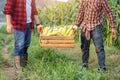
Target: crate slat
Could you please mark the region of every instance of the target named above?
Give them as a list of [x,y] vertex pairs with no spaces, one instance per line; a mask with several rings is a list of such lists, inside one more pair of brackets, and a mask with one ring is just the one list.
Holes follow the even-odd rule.
[[43,48],[73,48],[74,46],[74,36],[69,36],[71,37],[65,36],[46,36],[40,35],[40,39],[39,43],[40,41],[40,46]]
[[74,46],[74,44],[41,44],[39,45],[43,48],[73,48]]
[[62,36],[40,36],[41,41],[42,40],[44,39],[53,40],[69,40],[70,38],[70,40],[75,38],[72,36],[68,37]]
[[54,44],[74,44],[74,40],[40,40],[40,43],[47,44],[51,43]]

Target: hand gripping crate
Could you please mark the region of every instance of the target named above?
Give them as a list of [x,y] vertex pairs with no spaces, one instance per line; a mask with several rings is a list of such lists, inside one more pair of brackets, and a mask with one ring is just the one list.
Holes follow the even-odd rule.
[[40,35],[40,46],[43,48],[73,48],[74,46],[74,36],[69,36],[71,37],[65,36],[44,36]]

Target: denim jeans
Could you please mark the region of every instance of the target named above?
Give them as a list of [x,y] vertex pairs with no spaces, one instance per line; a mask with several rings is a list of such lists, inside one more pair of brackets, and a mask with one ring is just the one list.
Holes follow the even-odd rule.
[[[96,29],[90,32],[90,36],[91,38],[89,39],[92,39],[94,43],[95,46],[98,59],[98,63],[100,68],[105,68],[106,64],[105,66],[105,54],[103,42],[102,33],[102,25],[101,24],[97,26]],[[89,56],[90,41],[91,40],[87,40],[85,36],[85,32],[81,31],[81,49],[83,54],[82,57],[82,63],[84,64],[88,64]]]
[[26,24],[26,27],[25,32],[24,32],[14,29],[14,41],[15,39],[14,48],[14,56],[21,56],[22,54],[26,54],[27,52],[28,47],[30,46],[31,36],[32,31],[30,27],[30,23]]

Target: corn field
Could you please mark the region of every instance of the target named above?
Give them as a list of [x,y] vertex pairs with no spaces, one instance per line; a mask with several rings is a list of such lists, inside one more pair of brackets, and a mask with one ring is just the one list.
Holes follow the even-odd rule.
[[[76,18],[77,15],[79,10],[80,5],[80,1],[78,0],[74,0],[72,1],[71,1],[67,3],[57,3],[56,5],[52,6],[45,6],[42,10],[41,8],[37,9],[39,10],[39,18],[41,22],[41,24],[45,25],[46,26],[52,26],[67,25],[74,25]],[[103,34],[104,42],[107,46],[114,45],[118,47],[119,49],[120,47],[120,0],[114,0],[116,1],[110,0],[108,0],[111,8],[112,8],[112,10],[116,20],[117,34],[118,35],[116,39],[113,39],[111,33],[111,26],[110,28],[109,23],[106,17],[106,16],[103,15],[104,17],[103,25],[104,24],[103,30]]]
[[116,1],[110,0],[109,1],[110,6],[112,9],[113,13],[115,17],[116,23],[117,34],[117,38],[116,39],[112,39],[111,30],[110,26],[109,28],[109,23],[106,18],[105,16],[104,22],[103,35],[105,41],[105,45],[106,43],[108,47],[109,46],[113,44],[114,45],[118,47],[119,49],[120,47],[120,0],[114,0]]
[[41,23],[45,25],[45,26],[49,26],[50,25],[51,26],[56,25],[54,26],[63,25],[74,24],[74,23],[76,19],[77,14],[79,9],[79,4],[80,6],[79,0],[77,0],[70,2],[66,3],[60,2],[62,3],[58,2],[60,3],[56,3],[56,5],[52,6],[47,6],[43,8],[45,9],[40,9],[39,7],[39,16]]

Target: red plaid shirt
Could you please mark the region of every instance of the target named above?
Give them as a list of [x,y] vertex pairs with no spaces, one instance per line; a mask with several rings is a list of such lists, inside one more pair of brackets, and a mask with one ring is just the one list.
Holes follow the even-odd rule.
[[107,0],[82,0],[81,6],[79,12],[76,22],[77,27],[78,26],[82,26],[80,27],[85,28],[90,31],[95,29],[97,25],[101,24],[103,20],[102,17],[103,12],[104,12],[108,19],[110,23],[111,27],[115,27],[115,20],[113,16],[112,12],[110,8]]
[[[26,18],[27,20],[26,13],[26,0],[7,0],[6,3],[5,7],[4,8],[4,12],[3,10],[4,14],[9,15],[11,15],[12,19],[13,28],[24,32],[25,31],[26,23]],[[36,10],[35,0],[32,0],[31,5],[32,9],[32,13],[31,18],[32,19],[31,28],[32,30],[34,27],[34,17],[32,16],[37,15],[38,15],[37,8]]]

